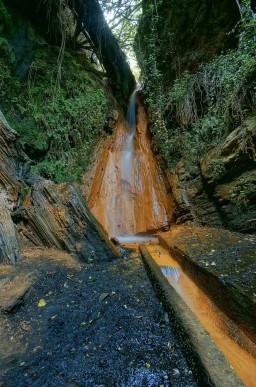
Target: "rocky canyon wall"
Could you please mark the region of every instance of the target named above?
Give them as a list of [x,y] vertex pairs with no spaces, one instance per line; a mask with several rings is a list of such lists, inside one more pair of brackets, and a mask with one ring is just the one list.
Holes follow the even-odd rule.
[[151,0],[143,0],[143,12],[136,40],[136,51],[145,84],[145,98],[148,109],[153,140],[167,168],[174,201],[173,223],[187,223],[223,227],[242,232],[255,232],[256,199],[255,195],[256,189],[255,173],[256,169],[256,145],[255,141],[256,119],[255,103],[256,69],[256,61],[254,49],[255,29],[255,18],[248,2],[239,7],[237,1],[206,1],[202,2],[182,0],[178,3],[170,0],[164,0],[159,4]]
[[256,120],[252,118],[247,120],[240,126],[228,135],[222,144],[208,152],[198,165],[192,167],[186,166],[187,160],[184,159],[180,161],[170,175],[170,182],[176,205],[175,216],[176,222],[179,224],[186,222],[204,225],[209,225],[223,227],[242,232],[254,232],[256,229]]
[[[119,253],[108,239],[103,229],[90,212],[86,204],[80,196],[74,186],[67,184],[56,184],[33,175],[29,171],[29,160],[16,143],[17,133],[9,125],[0,111],[0,160],[1,164],[0,177],[0,262],[8,264],[15,264],[21,259],[22,251],[25,246],[32,248],[35,246],[50,247],[66,251],[88,262],[110,260],[116,257]],[[24,203],[21,195],[26,183],[32,187]]]

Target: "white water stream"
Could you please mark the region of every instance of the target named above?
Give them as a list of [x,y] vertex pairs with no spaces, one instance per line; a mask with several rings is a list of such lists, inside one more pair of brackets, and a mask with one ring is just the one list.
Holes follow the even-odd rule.
[[132,186],[134,172],[133,171],[133,146],[134,138],[136,131],[136,101],[137,87],[132,94],[129,101],[127,112],[125,117],[129,131],[126,139],[124,143],[124,147],[120,155],[120,178],[131,186]]

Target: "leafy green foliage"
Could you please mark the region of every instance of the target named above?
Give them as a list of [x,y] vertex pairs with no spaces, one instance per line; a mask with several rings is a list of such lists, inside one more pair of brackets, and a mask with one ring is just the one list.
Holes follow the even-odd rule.
[[32,167],[32,171],[36,174],[41,175],[47,178],[60,182],[66,181],[70,182],[79,181],[81,176],[84,172],[89,162],[90,156],[95,140],[95,139],[82,143],[83,145],[68,150],[59,158],[49,159],[51,158],[47,157],[42,161],[38,163]]
[[28,106],[29,111],[33,116],[37,124],[47,135],[48,141],[52,151],[59,156],[65,151],[74,146],[81,146],[84,141],[98,134],[105,121],[107,102],[103,87],[99,87],[99,83],[93,75],[86,73],[80,65],[69,54],[65,53],[62,69],[61,79],[59,84],[56,83],[56,68],[55,57],[48,58],[49,53],[39,51],[36,55],[31,67],[30,76],[30,82],[28,90],[29,99]]
[[191,162],[195,163],[211,148],[218,145],[228,133],[243,122],[248,115],[255,113],[256,91],[256,53],[255,49],[256,41],[256,20],[247,0],[243,0],[241,8],[242,18],[232,33],[239,34],[239,43],[238,47],[214,56],[210,62],[201,64],[194,72],[186,70],[174,81],[170,83],[166,78],[167,73],[161,73],[161,67],[166,66],[159,62],[165,42],[159,40],[162,31],[161,18],[158,14],[156,6],[149,3],[145,13],[148,21],[150,20],[151,30],[143,40],[144,45],[141,49],[140,36],[137,36],[136,51],[142,68],[142,72],[146,86],[146,97],[149,108],[151,128],[157,147],[170,165],[175,164],[181,157],[185,157]]
[[0,36],[0,97],[1,105],[6,105],[6,101],[9,100],[11,104],[17,104],[18,100],[18,96],[21,91],[21,87],[20,83],[18,79],[13,77],[12,70],[15,61],[15,57],[12,51],[11,47],[6,39]]
[[241,206],[244,210],[248,207],[250,200],[254,201],[255,199],[255,191],[256,181],[248,181],[245,179],[240,179],[238,184],[232,189],[230,194],[229,196],[231,203],[232,203],[237,206]]
[[26,82],[21,82],[13,72],[10,63],[14,61],[12,52],[7,42],[4,40],[0,48],[5,50],[5,56],[0,59],[0,94],[2,108],[11,125],[19,132],[21,145],[35,163],[34,171],[57,182],[64,181],[74,181],[78,179],[86,167],[93,147],[105,123],[108,109],[108,101],[105,89],[96,76],[85,71],[82,64],[71,54],[65,53],[60,68],[57,61],[58,55],[58,50],[44,44],[38,45],[34,52],[33,59]]
[[207,175],[212,177],[211,178],[211,179],[218,180],[220,180],[226,172],[225,164],[222,158],[217,158],[217,157],[213,159],[212,158],[209,169],[207,171]]
[[[184,134],[184,155],[193,155],[197,159],[211,147],[217,145],[229,131],[240,124],[254,108],[255,98],[255,89],[256,83],[253,81],[256,68],[256,56],[252,51],[239,50],[230,50],[225,54],[216,57],[213,61],[208,64],[201,66],[196,74],[190,74],[186,73],[179,79],[174,84],[168,94],[167,100],[166,113],[168,114],[169,124],[173,129],[173,123],[185,129]],[[177,128],[173,131],[177,133]]]
[[133,52],[132,48],[137,28],[139,17],[141,14],[142,1],[138,0],[129,0],[131,1],[119,0],[118,2],[114,0],[100,0],[100,3],[110,28],[117,38],[120,45],[123,50],[129,53]]
[[150,3],[146,10],[146,11],[151,18],[151,28],[148,32],[145,38],[148,50],[145,52],[141,49],[138,35],[136,39],[136,54],[142,70],[142,80],[146,87],[145,91],[144,91],[147,103],[149,107],[149,117],[151,128],[151,132],[153,133],[156,146],[165,158],[168,159],[171,139],[170,138],[164,120],[164,112],[166,104],[166,95],[163,84],[163,77],[158,68],[157,58],[160,48],[157,39],[156,28],[159,17],[154,13],[155,8]]

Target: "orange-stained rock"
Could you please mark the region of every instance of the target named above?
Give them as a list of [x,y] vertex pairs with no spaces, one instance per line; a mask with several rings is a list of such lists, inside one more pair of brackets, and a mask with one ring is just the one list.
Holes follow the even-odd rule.
[[30,189],[26,196],[24,200],[23,205],[23,206],[27,207],[25,206],[30,206],[32,205],[31,200],[31,191]]
[[171,216],[172,205],[172,201],[166,184],[166,180],[156,160],[150,147],[150,140],[148,130],[148,122],[145,110],[142,103],[138,102],[138,116],[137,129],[134,136],[131,161],[126,162],[125,148],[129,139],[130,129],[123,119],[119,118],[116,130],[112,142],[107,142],[97,166],[92,184],[88,201],[89,208],[98,220],[105,228],[111,237],[118,235],[124,235],[142,233],[159,229],[168,229]]

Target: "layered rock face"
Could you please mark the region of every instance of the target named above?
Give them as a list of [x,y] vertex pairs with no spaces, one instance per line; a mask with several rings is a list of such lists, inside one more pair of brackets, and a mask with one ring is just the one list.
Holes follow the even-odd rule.
[[252,118],[247,120],[235,130],[231,132],[222,145],[211,152],[201,161],[201,171],[205,183],[206,189],[215,201],[217,207],[225,220],[225,223],[230,229],[247,232],[251,232],[256,231],[256,119]]
[[[1,164],[0,175],[0,263],[15,264],[20,260],[24,244],[32,246],[54,247],[60,250],[64,250],[88,262],[103,261],[115,258],[118,253],[99,224],[90,212],[86,204],[81,198],[74,186],[66,184],[58,184],[32,176],[29,172],[28,164],[29,160],[19,149],[16,143],[17,134],[9,126],[1,112],[0,113],[0,160]],[[33,187],[23,206],[19,205],[20,196],[24,180]]]
[[15,264],[20,258],[20,248],[16,228],[13,222],[10,214],[14,207],[15,207],[21,191],[22,183],[20,176],[20,167],[18,150],[15,145],[17,134],[8,124],[0,110],[0,166],[1,164],[0,173],[0,262]]
[[223,223],[221,216],[216,207],[216,205],[207,192],[199,167],[195,166],[188,168],[187,161],[182,159],[176,166],[173,172],[170,173],[169,178],[174,200],[174,214],[173,221],[177,224],[182,224],[184,223],[200,225],[212,225],[222,227]]
[[86,204],[80,196],[74,186],[67,184],[55,184],[51,181],[43,180],[33,186],[29,197],[28,204],[17,209],[14,214],[15,218],[18,223],[18,227],[21,238],[24,242],[28,241],[34,245],[52,247],[66,251],[88,262],[103,261],[107,261],[114,258],[118,254],[113,245],[108,240],[106,234],[99,224],[90,212]]
[[240,126],[228,135],[222,145],[213,149],[201,160],[200,165],[189,169],[186,164],[185,159],[180,161],[171,175],[170,180],[176,205],[176,211],[175,215],[177,223],[190,222],[203,225],[225,226],[233,230],[245,232],[254,232],[256,229],[256,120],[252,118],[247,120]]

